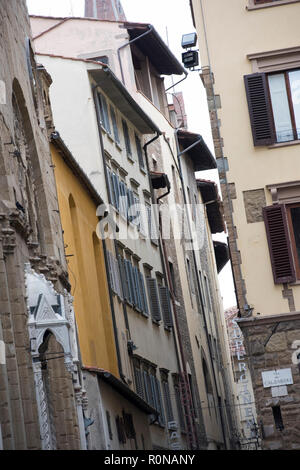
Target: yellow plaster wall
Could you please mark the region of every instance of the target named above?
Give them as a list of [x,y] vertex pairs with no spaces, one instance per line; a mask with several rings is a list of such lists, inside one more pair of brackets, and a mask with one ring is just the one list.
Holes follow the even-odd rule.
[[64,234],[68,264],[69,276],[72,287],[71,293],[74,297],[74,306],[78,329],[80,348],[84,366],[101,368],[109,371],[116,376],[119,376],[118,370],[115,343],[106,274],[102,241],[98,239],[95,233],[98,220],[96,214],[96,205],[85,188],[65,162],[55,147],[51,144],[51,151],[55,167],[55,172],[59,203],[60,212]]

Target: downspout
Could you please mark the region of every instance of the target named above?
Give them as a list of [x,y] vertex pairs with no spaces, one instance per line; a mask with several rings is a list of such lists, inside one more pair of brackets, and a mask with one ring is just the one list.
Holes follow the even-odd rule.
[[143,37],[147,35],[153,30],[153,27],[150,23],[148,26],[149,29],[145,32],[143,33],[139,36],[133,39],[119,47],[117,50],[118,59],[121,73],[122,82],[125,86],[125,81],[123,69],[121,60],[120,53],[121,49],[122,49],[135,42]]
[[[212,348],[209,340],[208,331],[208,326],[206,318],[205,310],[202,297],[197,263],[195,253],[193,248],[192,252],[193,258],[196,274],[197,286],[202,309],[206,336],[209,351],[210,355],[210,359],[214,380],[216,390],[217,394],[219,393],[218,389],[217,382],[214,365],[212,357]],[[184,199],[184,203],[187,207],[187,201],[181,163],[181,156],[192,148],[199,144],[203,140],[202,137],[193,144],[188,147],[182,151],[180,151],[179,143],[178,138],[178,133],[180,129],[176,129],[175,134],[177,153],[178,166],[180,171],[179,174],[182,186],[183,195]],[[225,449],[227,450],[227,446],[226,441],[224,425],[221,410],[218,405],[219,415],[221,423],[223,437]],[[190,220],[189,216],[187,217],[189,234],[192,233],[191,229]]]
[[[114,308],[113,297],[110,282],[108,282],[110,303],[111,308],[113,325],[116,347],[118,367],[121,379],[125,382],[122,367],[121,357],[118,336],[118,332],[116,320],[116,316]],[[96,111],[98,130],[99,137],[101,150],[102,161],[104,169],[106,188],[110,187],[109,186],[107,169],[105,159],[105,152],[102,134],[101,126],[98,117],[97,103],[96,90],[99,86],[97,85],[92,86],[92,90]],[[108,261],[106,245],[105,241],[103,238],[102,243],[104,254],[106,273],[110,272],[109,271],[108,266]],[[125,319],[126,328],[127,328],[128,322],[126,308],[123,301],[123,307]],[[114,239],[115,249],[116,251],[116,242]]]
[[165,92],[169,92],[167,91],[170,90],[172,88],[173,88],[186,79],[188,75],[188,73],[185,69],[184,71],[185,77],[181,79],[177,82],[174,84],[173,84],[165,90]]
[[[164,240],[162,236],[161,237],[161,243],[159,243],[160,254],[165,278],[168,282],[168,286],[171,293],[171,298],[177,334],[177,339],[174,328],[172,329],[176,354],[177,361],[180,373],[183,370],[185,378],[187,376],[187,372],[184,351],[179,328],[177,312],[174,293],[172,284],[171,275],[167,258],[166,248]],[[165,193],[156,199],[153,190],[150,175],[147,148],[150,144],[159,138],[160,134],[159,132],[155,137],[146,143],[143,148],[144,150],[146,162],[149,184],[151,191],[152,201],[154,204],[159,202],[160,199],[166,196],[170,193],[170,189]],[[159,212],[159,230],[161,235],[161,215]],[[194,425],[192,416],[189,416],[191,427],[194,428]],[[195,433],[197,445],[198,443],[197,433]],[[178,352],[177,340],[179,345],[179,350]],[[187,386],[189,387],[189,383],[187,382]],[[190,395],[192,390],[189,390]],[[180,356],[178,355],[180,350]],[[181,357],[181,363],[179,362]]]

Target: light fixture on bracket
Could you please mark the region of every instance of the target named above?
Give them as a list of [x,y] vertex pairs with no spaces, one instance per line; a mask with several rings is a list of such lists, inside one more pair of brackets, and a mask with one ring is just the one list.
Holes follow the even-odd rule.
[[182,53],[182,62],[185,68],[191,69],[193,71],[197,71],[201,69],[195,69],[199,64],[199,54],[198,50],[192,50],[192,48],[196,46],[197,40],[197,35],[194,31],[193,33],[183,34],[181,44],[183,49],[186,49],[186,51]]

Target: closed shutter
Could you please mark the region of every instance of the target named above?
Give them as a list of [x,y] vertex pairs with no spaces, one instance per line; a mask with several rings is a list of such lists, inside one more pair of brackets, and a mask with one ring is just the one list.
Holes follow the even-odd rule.
[[183,431],[185,428],[185,421],[183,407],[181,399],[180,392],[178,385],[174,385],[175,395],[176,402],[179,420],[180,427]]
[[119,254],[118,259],[119,269],[120,273],[122,288],[123,296],[124,300],[129,300],[129,292],[128,283],[125,270],[124,261],[120,255]]
[[117,294],[120,298],[121,299],[123,298],[122,291],[122,290],[119,267],[117,257],[116,259],[113,255],[113,260],[115,279],[115,283]]
[[142,310],[148,317],[149,313],[147,298],[145,287],[143,274],[140,271],[139,273],[139,278],[140,288],[142,303]]
[[161,312],[158,294],[157,284],[157,280],[149,277],[147,280],[148,291],[150,304],[150,308],[152,317],[152,319],[156,321],[160,321],[161,319]]
[[254,144],[256,146],[263,146],[272,144],[276,140],[275,137],[273,122],[271,105],[268,92],[268,87],[265,73],[256,73],[250,75],[244,76],[245,85],[249,111],[252,131]]
[[139,229],[141,234],[142,235],[146,238],[148,235],[148,228],[147,211],[145,205],[141,204],[140,207],[140,225]]
[[173,412],[171,399],[169,385],[167,381],[163,381],[162,383],[164,399],[165,403],[166,414],[168,422],[170,422],[174,421],[174,417]]
[[153,406],[155,410],[159,411],[159,406],[158,402],[156,386],[155,377],[151,374],[149,374],[150,380],[150,385],[152,397],[152,406]]
[[134,267],[133,270],[135,285],[136,294],[137,298],[137,305],[140,310],[143,311],[143,307],[142,296],[140,286],[139,273],[139,269],[138,271],[137,267]]
[[135,279],[133,267],[131,263],[129,261],[129,272],[130,280],[132,291],[132,303],[136,306],[138,306],[138,301],[136,289],[135,283]]
[[157,407],[158,405],[157,411],[159,411],[159,424],[161,425],[165,425],[165,417],[162,399],[160,384],[160,383],[156,376],[155,379],[155,383],[157,395]]
[[172,311],[171,307],[170,296],[168,287],[162,285],[159,289],[160,293],[160,297],[162,313],[164,321],[164,324],[168,327],[172,327],[173,325]]
[[144,162],[143,153],[142,149],[141,142],[138,136],[135,133],[135,139],[137,151],[139,163],[140,168],[144,169]]
[[127,123],[123,120],[122,119],[122,123],[123,129],[124,137],[126,149],[127,154],[131,156],[132,153],[131,148],[129,133]]
[[118,176],[114,173],[112,173],[112,180],[114,196],[114,203],[115,207],[119,210],[120,196],[119,181]]
[[136,392],[140,397],[144,399],[145,398],[144,393],[142,378],[142,374],[141,370],[136,367],[134,367],[134,372],[136,388]]
[[113,127],[114,137],[116,142],[119,143],[120,143],[118,128],[117,124],[116,115],[113,107],[111,105],[110,107],[110,111]]
[[115,291],[114,278],[113,274],[112,257],[110,252],[108,250],[107,252],[107,256],[108,272],[109,284],[114,293]]
[[126,184],[122,181],[120,181],[119,184],[120,203],[120,205],[119,209],[121,214],[127,219],[128,206],[127,193],[127,189]]
[[151,389],[149,388],[148,373],[148,372],[144,370],[143,373],[144,388],[145,392],[145,398],[148,404],[150,404],[150,397]]
[[294,282],[296,279],[289,236],[285,206],[281,204],[270,206],[263,208],[263,213],[267,235],[268,242],[274,280],[274,284],[289,283]]
[[128,290],[128,299],[130,303],[134,304],[134,293],[132,281],[131,277],[131,273],[130,269],[131,265],[130,261],[126,260],[124,260],[125,271],[126,275]]
[[109,203],[113,205],[114,205],[113,187],[112,186],[112,175],[111,170],[107,167],[106,166],[107,171],[108,187],[107,189],[109,198]]
[[123,416],[124,426],[125,432],[128,439],[135,439],[136,435],[136,432],[134,427],[133,418],[131,414],[123,412]]
[[128,208],[128,219],[131,223],[135,217],[135,211],[133,205],[134,207],[135,202],[134,198],[134,194],[132,190],[131,189],[127,189]]
[[126,443],[126,436],[124,424],[123,418],[120,418],[118,415],[116,418],[116,425],[118,437],[119,443],[124,444]]

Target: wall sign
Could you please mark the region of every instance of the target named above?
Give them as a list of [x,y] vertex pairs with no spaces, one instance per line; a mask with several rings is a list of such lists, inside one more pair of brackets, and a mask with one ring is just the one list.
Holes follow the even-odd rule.
[[284,385],[288,385],[293,384],[293,380],[291,371],[290,367],[286,369],[282,369],[262,372],[262,376],[263,384],[264,388],[272,387],[276,387]]

